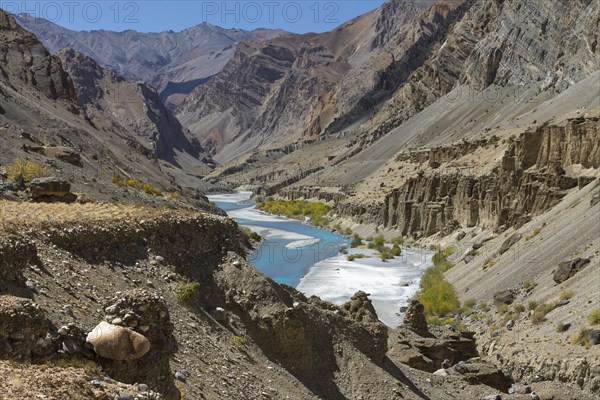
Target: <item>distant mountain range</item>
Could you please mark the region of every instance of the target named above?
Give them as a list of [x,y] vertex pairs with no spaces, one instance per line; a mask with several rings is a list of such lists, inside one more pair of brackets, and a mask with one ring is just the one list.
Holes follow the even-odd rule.
[[159,93],[162,100],[167,104],[179,104],[183,95],[187,94],[198,85],[221,71],[234,54],[237,43],[241,41],[276,37],[286,33],[280,30],[259,29],[252,31],[237,29],[225,29],[205,23],[194,26],[180,32],[167,31],[158,33],[143,33],[131,30],[117,32],[104,30],[84,31],[73,31],[43,19],[24,14],[13,16],[20,25],[37,36],[40,41],[53,53],[65,48],[71,48],[91,57],[101,65],[130,80],[141,80],[153,86]]

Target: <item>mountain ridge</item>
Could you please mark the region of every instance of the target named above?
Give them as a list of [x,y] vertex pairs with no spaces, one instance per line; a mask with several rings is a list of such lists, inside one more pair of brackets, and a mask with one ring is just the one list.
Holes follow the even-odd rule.
[[280,30],[257,29],[252,31],[246,31],[238,29],[226,29],[204,23],[185,29],[179,32],[169,31],[144,33],[132,30],[118,32],[106,30],[84,31],[73,31],[46,20],[25,15],[16,15],[16,20],[25,28],[36,34],[39,39],[52,53],[65,48],[72,48],[90,56],[100,64],[113,70],[118,74],[130,80],[142,80],[155,88],[161,95],[165,104],[169,105],[173,101],[177,103],[180,96],[187,94],[189,88],[184,87],[174,93],[163,92],[170,82],[178,83],[195,81],[208,78],[220,71],[230,57],[237,42],[244,40],[266,38],[286,33]]

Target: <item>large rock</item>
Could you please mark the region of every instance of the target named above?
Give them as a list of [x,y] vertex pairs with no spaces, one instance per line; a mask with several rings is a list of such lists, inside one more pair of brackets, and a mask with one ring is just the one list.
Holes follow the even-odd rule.
[[403,325],[412,331],[422,336],[429,334],[428,327],[424,313],[424,306],[417,300],[413,299],[410,302],[407,310],[404,317]]
[[47,177],[45,178],[37,178],[33,179],[30,183],[30,193],[32,198],[37,199],[47,197],[57,197],[61,198],[67,196],[70,192],[70,183],[55,177]]
[[520,233],[515,233],[503,242],[499,250],[499,253],[502,254],[506,252],[507,251],[523,237]]
[[515,298],[515,294],[512,291],[508,290],[504,290],[502,291],[496,292],[493,297],[495,302],[506,304],[512,304]]
[[553,280],[558,284],[559,284],[574,276],[578,272],[586,266],[591,261],[586,258],[577,258],[570,261],[561,262],[555,271],[553,276]]
[[95,352],[100,356],[108,359],[120,361],[128,361],[140,358],[146,354],[150,349],[151,345],[146,337],[130,329],[110,324],[102,320],[87,336],[87,340],[93,347]]
[[512,386],[513,382],[511,378],[503,373],[500,369],[493,364],[483,361],[469,360],[467,361],[461,361],[452,367],[450,371],[450,375],[458,375],[463,379],[471,384],[483,384],[505,392]]

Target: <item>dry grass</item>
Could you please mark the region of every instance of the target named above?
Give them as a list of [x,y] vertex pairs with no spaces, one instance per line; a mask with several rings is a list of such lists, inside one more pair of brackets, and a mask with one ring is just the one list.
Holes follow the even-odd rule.
[[69,225],[100,224],[108,221],[112,222],[127,221],[154,218],[168,214],[189,215],[194,214],[198,216],[199,212],[179,210],[175,211],[141,207],[133,205],[114,205],[89,203],[85,204],[37,203],[29,203],[5,201],[0,201],[0,231],[8,231],[28,227],[43,227]]

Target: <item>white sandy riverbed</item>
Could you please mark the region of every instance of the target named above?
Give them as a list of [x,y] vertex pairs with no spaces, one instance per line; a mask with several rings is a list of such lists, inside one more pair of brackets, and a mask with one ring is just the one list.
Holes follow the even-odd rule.
[[410,248],[402,248],[402,256],[384,262],[380,260],[376,251],[367,249],[349,249],[349,254],[363,254],[369,257],[352,261],[347,261],[347,255],[340,254],[315,264],[301,280],[297,288],[308,296],[315,295],[339,305],[348,301],[353,294],[362,289],[369,294],[380,320],[389,326],[394,327],[401,323],[402,317],[399,313],[400,307],[406,306],[408,299],[417,292],[421,274],[430,264],[432,253],[425,250]]

